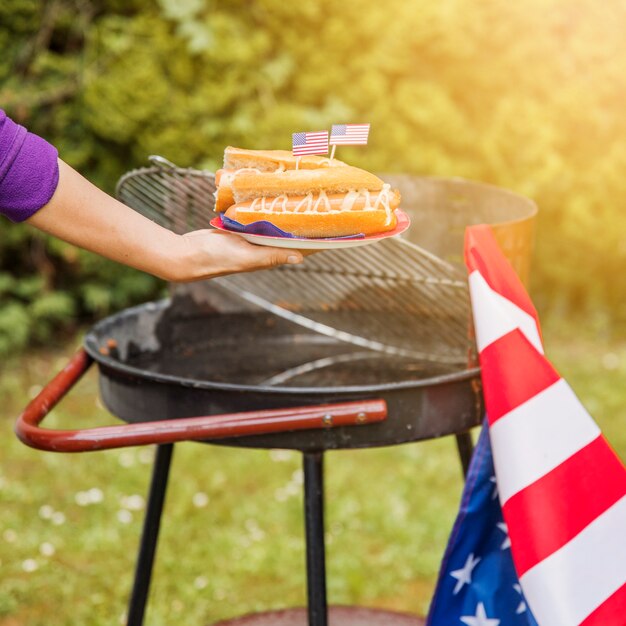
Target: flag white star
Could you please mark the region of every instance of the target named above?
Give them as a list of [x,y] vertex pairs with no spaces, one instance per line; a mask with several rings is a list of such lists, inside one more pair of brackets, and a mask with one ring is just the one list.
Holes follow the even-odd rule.
[[494,500],[498,497],[498,491],[496,477],[495,475],[490,478],[490,482],[494,484],[494,488],[492,494],[491,499]]
[[488,618],[486,614],[485,608],[483,603],[478,603],[475,616],[463,616],[460,618],[462,622],[468,626],[499,626],[501,620],[493,618]]
[[480,560],[480,558],[475,558],[472,552],[468,557],[463,568],[450,572],[450,575],[457,580],[453,593],[455,595],[460,591],[464,584],[470,584],[472,572],[474,568]]
[[[521,600],[516,610],[516,614],[521,614],[525,612],[527,608],[526,604],[524,600]],[[522,590],[520,585],[518,584],[514,584],[513,586],[516,591],[521,595],[519,596],[523,596]]]
[[501,550],[504,550],[511,547],[511,542],[508,533],[508,528],[506,524],[506,523],[501,522],[503,523],[498,523],[497,526],[501,531],[505,533],[505,538],[502,543],[501,546]]

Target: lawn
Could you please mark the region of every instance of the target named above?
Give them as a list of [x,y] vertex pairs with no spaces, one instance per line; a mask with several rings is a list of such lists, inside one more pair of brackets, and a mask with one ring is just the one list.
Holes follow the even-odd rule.
[[[0,626],[102,626],[123,623],[153,455],[152,447],[76,455],[45,453],[24,447],[12,434],[15,415],[74,351],[80,338],[5,363],[0,378],[0,459]],[[177,445],[146,623],[152,625],[203,624],[249,612],[305,603],[300,456],[293,452],[242,450],[187,443]],[[453,438],[383,449],[327,454],[327,534],[329,599],[335,604],[359,604],[422,613],[427,610],[439,563],[455,513],[462,484]],[[626,342],[595,336],[592,331],[561,327],[556,321],[544,329],[548,354],[594,416],[621,457],[626,460]],[[76,427],[114,422],[97,400],[97,381],[93,371],[48,419],[50,426]]]

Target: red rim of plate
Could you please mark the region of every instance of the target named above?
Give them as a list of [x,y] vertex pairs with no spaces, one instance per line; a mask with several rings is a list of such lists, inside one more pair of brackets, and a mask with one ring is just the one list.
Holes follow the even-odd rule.
[[255,234],[251,233],[242,233],[225,228],[219,215],[210,221],[211,226],[221,231],[239,235],[244,235],[247,237],[258,237],[266,239],[274,239],[283,241],[287,240],[296,242],[297,241],[364,241],[381,239],[398,235],[407,230],[410,225],[410,220],[407,214],[400,209],[396,209],[395,212],[397,219],[397,226],[392,230],[361,237],[323,238],[289,238],[277,236]]

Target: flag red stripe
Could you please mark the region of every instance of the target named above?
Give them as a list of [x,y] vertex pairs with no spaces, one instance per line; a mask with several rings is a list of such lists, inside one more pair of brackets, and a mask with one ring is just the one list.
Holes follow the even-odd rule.
[[539,324],[538,315],[534,306],[520,279],[500,249],[490,226],[486,225],[477,225],[466,229],[465,238],[465,261],[470,273],[475,270],[479,271],[487,282],[493,289],[528,313],[536,319],[538,328]]
[[535,565],[563,546],[626,494],[626,474],[619,459],[603,437],[599,437],[537,481],[511,497],[502,507],[512,544],[514,562],[519,577]]
[[514,330],[484,348],[480,353],[485,403],[490,425],[510,411],[558,381],[560,376],[547,360],[532,346],[520,330]]
[[626,623],[626,584],[624,584],[584,620],[578,626],[606,626],[611,625],[618,626]]

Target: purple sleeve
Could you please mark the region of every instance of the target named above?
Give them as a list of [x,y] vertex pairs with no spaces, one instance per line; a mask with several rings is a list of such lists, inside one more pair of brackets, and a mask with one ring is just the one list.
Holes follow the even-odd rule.
[[52,198],[58,183],[59,175],[57,150],[42,138],[29,132],[6,116],[5,112],[0,109],[0,213],[15,222],[21,222],[29,218]]

